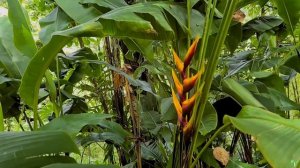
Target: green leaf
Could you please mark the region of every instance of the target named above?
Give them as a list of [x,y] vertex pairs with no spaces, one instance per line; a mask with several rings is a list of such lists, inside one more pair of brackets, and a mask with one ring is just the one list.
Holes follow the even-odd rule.
[[202,119],[199,132],[200,131],[202,135],[206,135],[207,134],[211,131],[215,129],[217,126],[218,119],[216,110],[215,109],[210,102],[207,102],[205,106],[205,108]]
[[161,120],[164,121],[172,121],[177,120],[177,115],[175,109],[173,105],[172,97],[168,97],[170,98],[165,98],[161,99],[160,108],[161,116]]
[[282,19],[283,17],[284,22],[286,23],[288,28],[291,32],[292,33],[294,32],[296,25],[299,21],[300,17],[300,4],[298,0],[274,0],[276,7],[277,5],[278,13]]
[[285,93],[284,83],[281,77],[280,77],[276,74],[272,72],[262,71],[258,72],[254,72],[253,71],[252,76],[255,77],[255,81],[259,81],[263,83],[268,87],[273,88],[279,91],[280,92]]
[[232,160],[230,160],[226,167],[227,168],[258,168],[258,166],[254,165],[252,165],[238,161]]
[[56,31],[58,31],[65,30],[70,24],[72,20],[71,19],[61,8],[57,7],[49,14],[46,17],[39,20],[39,23],[41,27],[41,32],[40,30],[39,36],[40,40],[45,44],[49,42],[53,33]]
[[158,112],[154,111],[146,111],[141,113],[141,124],[143,128],[152,130],[156,128],[160,123],[160,114]]
[[[169,14],[174,18],[179,25],[182,30],[183,30],[185,34],[188,34],[189,33],[186,25],[187,21],[187,14],[186,16],[187,11],[185,7],[180,5],[175,5],[171,3],[159,2],[161,3],[156,3],[154,4],[162,8]],[[192,9],[191,12],[191,26],[191,37],[195,37],[198,35],[202,36],[203,31],[204,27],[204,22],[205,18],[204,17],[201,13],[196,10]],[[214,33],[216,29],[214,24],[212,27],[211,33]]]
[[257,33],[261,34],[267,31],[272,31],[279,26],[283,23],[282,19],[279,18],[274,16],[262,16],[253,19],[249,21],[242,26],[243,34],[242,41],[249,39],[250,37],[256,33]]
[[31,33],[30,23],[26,12],[21,6],[18,0],[9,0],[11,1],[7,1],[8,5],[8,14],[11,24],[12,22],[13,27],[14,37],[14,41],[16,48],[18,48],[20,52],[21,52],[28,57],[33,57],[36,52],[37,48],[36,47],[35,42]]
[[225,43],[228,49],[231,53],[232,55],[236,49],[241,41],[242,39],[242,26],[240,22],[239,22],[235,24],[229,28],[228,35],[226,38],[226,39]]
[[293,69],[299,73],[300,73],[300,65],[299,67],[300,63],[300,59],[298,55],[290,55],[292,56],[287,57],[284,61],[283,65],[287,66]]
[[24,56],[16,47],[14,43],[13,36],[13,28],[9,21],[7,17],[0,17],[0,55],[1,53],[0,62],[0,67],[5,70],[5,72],[9,77],[13,78],[20,79],[24,72],[28,64],[30,59],[28,56]]
[[277,90],[270,88],[268,88],[268,90],[271,100],[273,101],[276,108],[281,110],[282,111],[296,110],[300,110],[300,105],[297,103],[291,100],[286,96],[285,92],[280,92]]
[[117,8],[109,12],[104,14],[99,17],[99,21],[104,25],[103,28],[106,33],[115,36],[122,37],[139,38],[146,39],[169,40],[174,39],[174,34],[173,30],[169,24],[164,12],[163,9],[153,3],[137,3],[137,4],[125,6],[123,7]]
[[[102,1],[94,0],[82,0],[81,3],[82,4],[90,4],[97,5],[98,7],[102,7],[106,8],[113,9],[124,6],[128,5],[127,4],[124,0],[100,0]],[[98,9],[100,8],[96,8]]]
[[92,7],[84,7],[81,3],[80,5],[81,0],[55,0],[55,1],[60,8],[62,8],[63,11],[76,22],[80,24],[85,23],[93,19],[94,19],[100,15],[101,15],[101,11],[100,13],[96,8]]
[[257,107],[249,106],[245,106],[238,115],[237,117],[225,116],[225,121],[230,121],[236,128],[245,133],[252,135],[255,139],[255,141],[259,149],[262,153],[265,159],[269,162],[271,166],[275,168],[290,167],[295,167],[295,168],[300,166],[300,152],[299,148],[300,144],[299,138],[300,138],[300,119],[289,120],[291,119],[285,119],[275,114]]
[[223,92],[224,92],[231,96],[236,100],[242,105],[252,105],[252,106],[264,108],[264,106],[256,99],[255,98],[247,89],[237,82],[234,80],[229,78],[224,80],[222,86]]
[[52,164],[47,166],[41,167],[44,168],[119,168],[119,166],[113,165],[94,165],[88,164],[90,165],[84,164],[63,164],[55,163],[57,164]]
[[22,79],[21,85],[19,90],[21,98],[22,98],[28,106],[34,107],[37,105],[38,95],[39,90],[41,82],[45,72],[59,51],[69,42],[75,37],[80,36],[103,36],[102,29],[102,24],[95,22],[89,22],[61,32],[54,33],[49,43],[40,49],[34,57],[30,62],[28,66]]
[[75,161],[74,159],[66,156],[49,156],[49,154],[67,152],[74,152],[78,154],[80,153],[76,145],[72,140],[70,136],[63,132],[59,131],[51,131],[45,132],[37,131],[35,132],[20,132],[18,133],[14,132],[10,132],[0,133],[0,144],[1,142],[0,151],[0,167],[10,168],[21,167],[28,168],[37,167],[41,167],[53,163],[74,163]]
[[108,114],[92,113],[82,113],[80,114],[70,114],[62,116],[63,117],[56,118],[46,125],[45,125],[39,129],[42,131],[61,130],[65,131],[70,134],[73,135],[77,134],[82,128],[84,126],[90,124],[94,124],[96,125],[100,123],[101,121],[111,117],[113,116]]
[[207,148],[203,154],[202,156],[201,154],[201,161],[202,159],[204,163],[205,162],[209,167],[217,168],[221,168],[219,164],[215,158],[214,159],[213,150],[211,148],[208,148],[208,150]]

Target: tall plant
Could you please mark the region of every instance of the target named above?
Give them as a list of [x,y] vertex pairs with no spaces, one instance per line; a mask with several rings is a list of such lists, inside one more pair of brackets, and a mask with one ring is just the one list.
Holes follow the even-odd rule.
[[[197,165],[200,154],[194,161],[194,152],[197,152],[196,143],[199,130],[201,126],[202,117],[204,112],[209,92],[222,48],[224,42],[230,25],[232,20],[232,16],[236,8],[238,2],[237,0],[227,1],[222,20],[217,35],[209,35],[211,27],[214,17],[216,8],[217,0],[211,0],[207,3],[205,27],[200,45],[200,50],[198,50],[198,59],[196,61],[198,71],[195,76],[189,77],[187,75],[186,70],[192,59],[196,49],[198,38],[194,41],[184,58],[184,62],[183,63],[174,51],[173,53],[174,57],[174,61],[183,81],[183,84],[180,83],[174,71],[172,73],[174,81],[180,100],[179,102],[173,90],[172,92],[173,100],[177,112],[179,125],[179,133],[175,140],[176,151],[173,158],[173,167],[194,167]],[[197,80],[198,78],[197,86],[195,89],[195,94],[191,98],[187,99],[188,93],[194,86]],[[213,47],[209,48],[207,47],[211,44]],[[179,162],[175,163],[177,159]],[[199,77],[203,75],[203,78]]]

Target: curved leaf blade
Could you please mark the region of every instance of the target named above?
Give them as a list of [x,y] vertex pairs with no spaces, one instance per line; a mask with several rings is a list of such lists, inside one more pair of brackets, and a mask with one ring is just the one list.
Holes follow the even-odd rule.
[[258,147],[266,159],[274,168],[289,167],[295,167],[295,168],[300,166],[300,140],[299,142],[300,134],[300,120],[298,119],[291,120],[283,118],[276,114],[270,112],[263,109],[251,106],[244,106],[240,113],[235,117],[225,116],[225,121],[230,121],[235,127],[243,132],[251,135],[254,137]]
[[14,132],[6,132],[0,134],[0,144],[1,142],[0,151],[0,167],[12,168],[19,167],[30,167],[34,165],[40,165],[35,167],[39,167],[55,162],[53,161],[62,162],[75,162],[72,158],[66,157],[52,157],[45,155],[47,154],[67,152],[74,152],[79,154],[79,151],[76,145],[72,140],[65,132],[57,131],[51,131],[45,132],[38,131],[34,132],[22,132],[18,133]]
[[242,105],[252,105],[252,106],[264,108],[264,107],[249,91],[244,87],[233,79],[232,79],[229,78],[224,80],[222,86],[223,92],[224,92],[231,96],[236,100]]

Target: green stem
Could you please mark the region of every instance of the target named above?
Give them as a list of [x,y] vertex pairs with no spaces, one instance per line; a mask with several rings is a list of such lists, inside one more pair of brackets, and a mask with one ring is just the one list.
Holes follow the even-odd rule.
[[[61,89],[60,85],[61,87],[60,82],[60,76],[59,61],[59,57],[57,57],[56,60],[56,72],[57,70],[56,74],[57,78],[57,82],[58,88],[57,86],[58,92],[58,99],[57,103],[59,108],[60,114],[61,115],[63,115],[62,105],[62,101],[61,90],[59,89]],[[57,115],[56,117],[58,117]]]
[[[233,13],[237,4],[238,0],[227,0],[225,11],[221,24],[220,28],[216,37],[214,41],[213,46],[211,50],[211,52],[205,52],[205,54],[209,53],[210,55],[205,58],[209,58],[207,67],[202,80],[198,83],[197,88],[199,88],[204,81],[205,83],[204,88],[201,90],[203,91],[201,97],[196,101],[195,105],[191,119],[191,121],[195,129],[194,132],[198,133],[200,128],[199,124],[202,119],[203,112],[205,108],[205,105],[207,101],[210,89],[213,80],[215,69],[216,71],[219,56],[221,52],[223,44],[227,35],[228,30],[231,23]],[[190,156],[192,156],[196,148],[196,143],[197,135],[199,134],[195,134],[193,137],[191,148],[189,155]],[[204,60],[202,60],[202,62],[197,65],[202,65]],[[204,43],[208,43],[208,37]],[[198,112],[197,110],[200,105],[200,109]],[[214,6],[216,2],[217,1],[214,1]],[[202,56],[199,58],[202,58],[203,54]],[[214,11],[213,9],[212,12]],[[192,161],[191,159],[190,162]]]
[[34,117],[34,130],[37,130],[38,128],[38,116],[37,109],[37,105],[35,105],[33,109]]
[[188,34],[187,42],[189,43],[187,43],[188,45],[186,46],[190,46],[191,36],[191,0],[187,0],[187,20]]
[[191,168],[195,167],[197,163],[201,156],[206,150],[216,137],[225,129],[231,125],[231,123],[228,123],[224,125],[217,130],[205,145],[197,155],[197,156],[193,163],[192,162]]
[[0,104],[0,131],[3,132],[4,130],[4,120],[2,106],[1,101]]

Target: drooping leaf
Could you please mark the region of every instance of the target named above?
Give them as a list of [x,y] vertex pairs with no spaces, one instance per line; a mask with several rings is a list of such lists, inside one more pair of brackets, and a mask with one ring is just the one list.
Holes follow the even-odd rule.
[[1,147],[0,148],[0,167],[10,168],[21,167],[28,168],[37,167],[41,167],[49,164],[56,163],[74,163],[75,161],[74,159],[67,156],[49,156],[49,154],[67,152],[71,152],[80,153],[76,145],[72,140],[70,136],[63,132],[59,131],[49,131],[47,132],[37,131],[35,132],[19,132],[21,133],[11,132],[1,133],[0,136]]
[[257,107],[249,106],[245,106],[242,110],[237,117],[232,117],[226,116],[224,121],[230,121],[236,128],[245,133],[249,134],[253,136],[257,145],[259,149],[262,153],[265,159],[269,162],[271,166],[275,168],[288,167],[295,167],[295,168],[300,166],[300,150],[298,147],[300,144],[299,137],[300,139],[300,123],[299,119],[289,120],[291,119],[285,119],[276,114],[270,112]]

